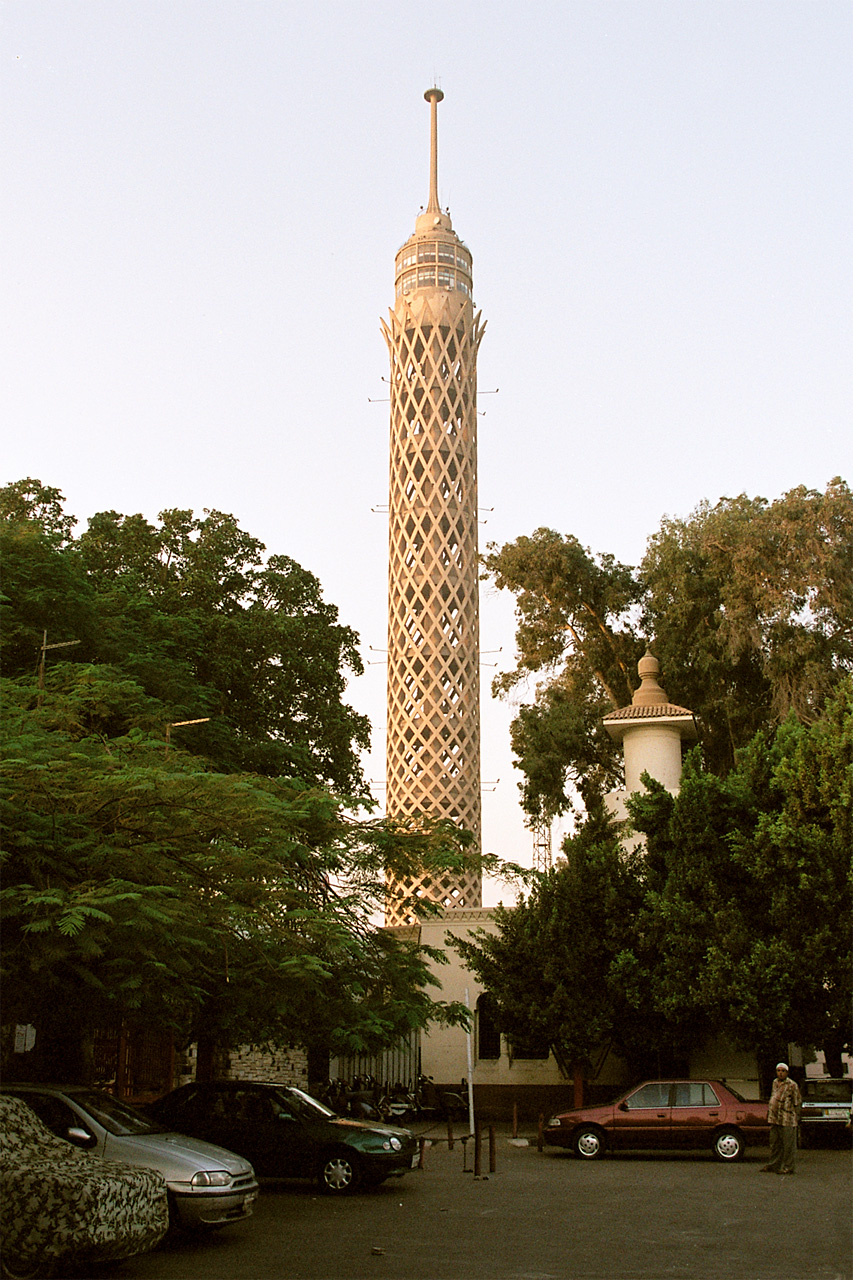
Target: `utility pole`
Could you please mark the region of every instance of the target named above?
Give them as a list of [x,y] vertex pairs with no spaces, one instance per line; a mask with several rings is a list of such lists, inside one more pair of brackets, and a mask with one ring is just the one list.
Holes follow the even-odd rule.
[[170,743],[170,732],[172,727],[178,727],[209,722],[210,716],[202,718],[177,722],[171,722],[166,725],[165,736],[165,749],[164,756],[168,758]]
[[37,708],[40,709],[43,704],[45,673],[45,659],[46,651],[55,649],[75,646],[80,644],[81,640],[75,640],[63,642],[58,642],[48,645],[47,640],[48,631],[45,629],[43,635],[43,640],[40,652],[40,658],[38,666],[38,687]]

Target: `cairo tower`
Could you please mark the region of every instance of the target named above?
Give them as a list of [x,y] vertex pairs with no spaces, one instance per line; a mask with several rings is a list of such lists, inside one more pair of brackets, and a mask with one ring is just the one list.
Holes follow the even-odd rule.
[[[481,848],[476,359],[485,326],[472,301],[472,257],[438,203],[437,107],[444,94],[435,87],[424,94],[430,105],[430,179],[428,207],[416,218],[415,231],[395,256],[395,306],[382,326],[390,357],[390,449],[386,812],[400,818],[426,813],[450,819],[473,834],[477,852]],[[481,906],[481,877],[470,874],[389,882],[386,909],[387,925],[410,923],[402,898],[415,895],[452,909]]]

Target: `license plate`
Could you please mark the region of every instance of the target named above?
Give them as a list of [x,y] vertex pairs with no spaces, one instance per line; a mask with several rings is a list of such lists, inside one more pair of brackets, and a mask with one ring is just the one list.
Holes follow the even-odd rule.
[[417,1168],[419,1163],[419,1152],[417,1152],[412,1156],[411,1165],[411,1169]]

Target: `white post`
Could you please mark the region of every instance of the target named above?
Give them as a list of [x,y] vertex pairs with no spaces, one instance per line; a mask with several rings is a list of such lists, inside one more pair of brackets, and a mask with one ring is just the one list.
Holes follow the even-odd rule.
[[[472,1136],[475,1130],[474,1121],[473,1078],[473,1056],[471,1023],[467,1032],[467,1076],[469,1123],[469,1132]],[[470,1012],[469,989],[465,987],[465,1003]]]

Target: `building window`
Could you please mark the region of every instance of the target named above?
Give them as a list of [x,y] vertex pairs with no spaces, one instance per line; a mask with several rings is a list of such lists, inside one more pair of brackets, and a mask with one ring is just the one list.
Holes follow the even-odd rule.
[[513,1059],[526,1060],[546,1060],[550,1054],[550,1043],[548,1038],[531,1035],[514,1041],[511,1045],[511,1055]]
[[501,1042],[500,1031],[496,1021],[494,1001],[490,994],[484,993],[477,1001],[476,1012],[477,1056],[479,1060],[496,1060],[500,1058],[501,1048]]

